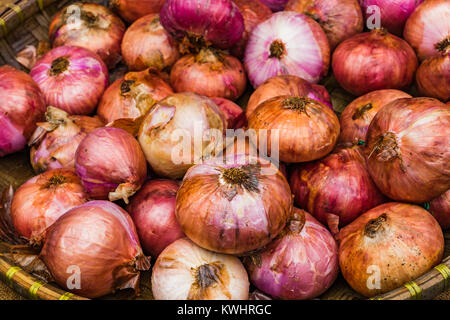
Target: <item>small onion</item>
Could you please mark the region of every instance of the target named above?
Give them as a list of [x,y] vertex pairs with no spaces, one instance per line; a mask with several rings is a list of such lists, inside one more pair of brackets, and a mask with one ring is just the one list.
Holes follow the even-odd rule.
[[429,209],[430,213],[434,216],[439,223],[443,229],[450,229],[450,189],[445,193],[429,202]]
[[440,55],[429,58],[422,62],[417,71],[416,76],[416,82],[419,92],[425,96],[437,98],[444,102],[450,100],[450,42],[445,52]]
[[158,258],[153,268],[151,282],[153,296],[157,300],[247,300],[249,293],[249,285],[248,276],[244,267],[239,259],[232,256],[216,253],[200,248],[187,238],[183,238],[176,241],[167,247]]
[[287,0],[261,0],[261,2],[262,2],[269,7],[272,11],[277,12],[275,11],[280,11],[284,9],[286,4],[289,1]]
[[163,5],[166,0],[110,0],[110,6],[125,20],[130,23],[131,23],[144,16],[150,14],[154,14],[159,13]]
[[354,290],[367,297],[388,292],[410,281],[419,277],[441,261],[444,250],[444,238],[438,222],[424,209],[415,205],[391,202],[371,209],[349,225],[342,229],[338,236],[340,242],[339,251],[339,261],[341,271],[345,279]]
[[225,116],[226,125],[227,129],[236,129],[241,128],[245,126],[247,121],[244,112],[240,106],[233,102],[229,100],[220,97],[210,98],[219,108]]
[[108,84],[108,71],[105,65],[98,55],[90,51],[80,47],[63,46],[53,49],[36,62],[30,73],[31,77],[39,86],[43,93],[47,104],[63,110],[71,114],[83,115],[93,113]]
[[324,77],[328,72],[330,61],[330,47],[325,33],[317,22],[305,15],[293,12],[281,12],[273,14],[271,18],[261,23],[254,29],[249,38],[245,53],[244,63],[251,83],[255,89],[266,80],[274,76],[285,74],[295,75],[315,84]]
[[[48,229],[47,236],[40,257],[48,268],[58,284],[64,288],[84,297],[95,298],[111,293],[117,290],[131,288],[138,293],[140,272],[150,269],[150,259],[144,256],[131,217],[122,209],[113,203],[106,201],[90,201],[67,212]],[[74,272],[79,272],[79,283],[73,279]]]

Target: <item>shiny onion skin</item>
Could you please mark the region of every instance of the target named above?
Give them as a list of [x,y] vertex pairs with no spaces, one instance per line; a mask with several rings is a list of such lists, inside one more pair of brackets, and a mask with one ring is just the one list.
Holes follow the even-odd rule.
[[147,181],[139,191],[132,198],[129,205],[127,207],[127,211],[132,218],[137,230],[142,247],[146,253],[155,258],[169,245],[173,242],[185,236],[175,216],[175,199],[180,183],[174,180],[155,179]]
[[276,299],[294,300],[313,299],[327,290],[334,282],[338,274],[338,247],[335,240],[328,230],[309,214],[302,210],[294,208],[294,212],[288,224],[280,235],[260,252],[251,258],[246,257],[245,261],[251,282],[260,290]]
[[[390,291],[403,285],[407,282],[416,279],[425,273],[441,261],[444,250],[444,238],[440,227],[436,220],[424,209],[418,206],[392,202],[381,205],[370,210],[349,225],[342,229],[338,236],[339,245],[339,262],[341,272],[348,284],[357,292],[366,297],[370,297]],[[378,283],[374,283],[374,272],[379,272],[379,290]]]
[[76,174],[74,169],[56,169],[45,172],[30,179],[17,189],[13,198],[11,210],[11,219],[16,231],[33,245],[39,246],[45,238],[45,232],[55,221],[69,210],[88,201],[88,199],[80,180]]
[[165,82],[157,72],[148,69],[143,71],[126,73],[125,76],[113,82],[106,90],[98,106],[97,113],[100,118],[108,124],[116,120],[125,118],[132,119],[136,119],[146,114],[156,102],[165,98],[173,93],[171,86]]
[[266,80],[252,93],[248,102],[246,109],[246,116],[249,117],[258,106],[263,102],[277,96],[284,95],[306,97],[316,100],[332,108],[330,95],[324,86],[316,84],[312,84],[302,78],[292,75],[279,75]]
[[151,282],[152,292],[155,300],[247,300],[249,293],[249,285],[248,276],[245,269],[240,260],[236,257],[212,252],[199,247],[187,238],[183,238],[176,241],[167,247],[158,258],[153,268]]
[[[48,230],[46,239],[40,257],[48,268],[58,284],[64,288],[84,297],[97,298],[121,289],[133,288],[138,294],[140,272],[150,269],[150,259],[144,256],[138,238],[135,227],[128,213],[118,206],[108,201],[91,201],[70,210],[54,223]],[[73,272],[80,271],[80,289],[68,289],[68,284],[73,285]]]
[[334,52],[332,60],[332,66],[334,73],[336,79],[343,88],[354,95],[359,96],[375,90],[388,89],[403,89],[407,87],[412,83],[414,74],[418,66],[418,62],[414,52],[407,42],[400,38],[390,34],[382,29],[375,29],[370,32],[363,33],[346,40],[339,45]]
[[86,49],[80,47],[62,46],[53,49],[39,59],[31,70],[30,74],[33,79],[39,86],[45,98],[47,104],[63,110],[70,114],[83,115],[87,115],[93,113],[108,84],[108,71],[105,65],[98,55]]
[[391,199],[398,201],[421,203],[432,200],[450,188],[450,132],[450,108],[437,100],[432,98],[413,98],[411,99],[399,99],[383,107],[377,114],[369,127],[366,152],[368,159],[368,166],[369,172],[380,190]]
[[66,46],[76,46],[85,48],[99,55],[108,67],[112,68],[118,63],[121,58],[121,43],[125,30],[125,26],[123,22],[107,8],[101,5],[89,3],[76,3],[66,7],[57,14],[53,19],[49,27],[49,37],[53,47]]
[[424,60],[419,67],[416,74],[416,82],[419,92],[423,95],[429,97],[433,97],[445,102],[446,101],[450,100],[450,42],[449,45],[444,53]]
[[220,97],[210,98],[217,105],[224,115],[226,123],[227,129],[237,129],[246,126],[247,122],[244,112],[241,107],[232,101]]
[[292,211],[292,197],[288,183],[282,173],[271,163],[274,174],[264,174],[261,170],[261,160],[243,155],[229,156],[224,162],[223,159],[213,159],[202,164],[196,165],[189,169],[184,178],[176,197],[176,216],[185,234],[196,244],[211,251],[223,253],[241,255],[260,248],[267,244],[277,236],[283,229]]
[[210,97],[220,97],[232,100],[235,100],[241,96],[245,90],[247,81],[243,66],[239,60],[233,56],[222,53],[213,49],[203,48],[199,53],[186,55],[179,59],[172,68],[170,76],[172,86],[178,92],[193,92]]
[[30,76],[25,73],[6,65],[0,67],[0,103],[0,157],[22,150],[26,145],[28,139],[29,139],[36,127],[36,122],[43,120],[46,106],[43,96],[39,88]]
[[406,23],[403,35],[406,40],[416,52],[420,60],[439,55],[442,50],[450,46],[450,21],[449,17],[450,13],[450,8],[448,0],[427,0],[418,7],[410,16]]
[[318,83],[328,72],[330,61],[330,47],[326,35],[318,23],[306,15],[287,11],[273,14],[269,19],[261,23],[254,29],[249,38],[245,53],[244,64],[251,83],[255,88],[271,77],[284,74],[296,75],[312,83]]
[[321,25],[325,32],[329,41],[331,51],[333,51],[339,43],[363,31],[363,16],[359,5],[358,0],[289,0],[285,8],[285,11],[294,11],[308,15]]
[[258,133],[262,130],[267,130],[267,141],[260,141],[259,143],[267,144],[267,149],[269,156],[271,153],[271,136],[276,137],[277,132],[279,135],[279,157],[281,161],[288,163],[306,162],[318,159],[323,157],[332,151],[337,141],[340,130],[339,120],[332,110],[327,106],[315,100],[307,98],[295,96],[279,96],[268,100],[262,103],[250,116],[248,120],[248,125],[249,129],[253,129]]
[[125,20],[130,23],[131,23],[144,16],[150,14],[155,14],[159,13],[165,1],[166,0],[110,0],[110,4],[111,8],[115,11]]
[[175,41],[161,25],[159,14],[150,14],[139,19],[130,26],[125,33],[122,43],[122,54],[125,61],[130,70],[143,70],[147,68],[154,68],[160,70],[171,67],[178,59],[180,55]]
[[128,198],[138,191],[144,182],[147,174],[147,168],[144,155],[138,143],[131,134],[119,128],[105,127],[90,132],[78,147],[75,158],[75,165],[77,173],[80,177],[85,188],[91,199],[96,199],[100,200],[107,199],[114,201],[122,199],[128,204]]
[[429,211],[435,218],[439,223],[444,230],[449,229],[450,227],[450,190],[448,190],[440,196],[430,201],[429,206]]
[[88,133],[105,125],[102,121],[96,117],[80,116],[71,116],[64,111],[50,106],[47,110],[46,115],[47,122],[38,123],[38,127],[31,138],[29,143],[30,147],[30,158],[31,164],[35,172],[39,173],[48,170],[60,168],[75,168],[75,154],[79,145]]
[[377,90],[366,94],[354,100],[345,108],[340,117],[341,131],[339,138],[339,142],[356,143],[362,144],[366,142],[367,131],[372,120],[380,109],[387,104],[397,99],[404,98],[412,98],[410,95],[402,91],[393,89],[387,89],[383,90]]
[[264,4],[268,6],[272,11],[277,12],[275,11],[280,11],[284,9],[286,4],[289,1],[287,0],[261,0]]

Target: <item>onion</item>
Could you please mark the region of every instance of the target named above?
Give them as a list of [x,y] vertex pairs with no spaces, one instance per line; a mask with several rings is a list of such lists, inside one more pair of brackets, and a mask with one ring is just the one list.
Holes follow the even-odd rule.
[[125,33],[122,43],[122,54],[126,63],[131,70],[143,70],[147,68],[154,68],[160,70],[171,67],[179,57],[178,47],[170,35],[165,31],[160,22],[159,14],[150,14],[139,19],[130,26]]
[[246,264],[251,281],[257,288],[277,299],[284,299],[295,300],[315,298],[327,290],[334,282],[338,274],[338,248],[334,239],[327,229],[305,211],[295,208],[291,219],[281,234],[261,252],[251,258],[246,258]]
[[47,236],[40,257],[48,268],[58,284],[64,288],[82,296],[90,298],[96,298],[121,289],[133,288],[138,293],[140,271],[148,270],[150,266],[149,258],[144,256],[141,249],[136,231],[130,216],[122,209],[113,203],[106,201],[91,201],[67,212],[48,229]]
[[[278,136],[279,157],[281,161],[289,163],[305,162],[318,159],[330,153],[336,144],[339,135],[340,127],[338,118],[329,107],[315,100],[303,97],[293,96],[280,96],[268,100],[262,103],[250,116],[248,120],[248,127],[255,130],[260,138],[260,144],[266,144],[263,140],[261,132],[267,131],[267,137],[271,136],[271,141]],[[267,141],[267,149],[269,154],[273,153],[271,143]]]
[[395,89],[387,89],[383,90],[377,90],[364,95],[354,100],[345,108],[340,117],[341,131],[339,141],[344,142],[365,144],[368,129],[371,122],[379,110],[387,104],[397,99],[404,98],[412,98],[409,94]]
[[247,121],[244,112],[240,106],[229,100],[220,97],[211,98],[211,100],[214,101],[225,116],[226,125],[227,129],[236,129],[241,128],[245,126]]
[[257,289],[250,294],[248,301],[249,300],[273,300],[272,298],[261,291]]
[[146,15],[151,14],[159,13],[165,1],[166,0],[110,0],[110,6],[125,20],[130,23]]
[[107,8],[101,5],[89,3],[75,3],[66,7],[57,14],[53,19],[49,28],[49,37],[52,43],[53,47],[66,46],[76,46],[85,48],[93,52],[97,53],[109,68],[113,68],[121,59],[121,43],[125,30],[125,24]]
[[147,169],[144,155],[138,143],[130,133],[118,128],[107,127],[97,129],[88,134],[78,147],[75,158],[75,165],[77,173],[80,177],[87,192],[92,199],[108,199],[111,201],[122,199],[128,204],[128,198],[132,196],[143,184],[147,174]]
[[43,93],[47,104],[63,110],[71,114],[89,114],[94,111],[108,83],[108,70],[100,57],[86,49],[79,47],[64,46],[53,49],[36,62],[30,73],[31,77],[39,86]]
[[416,83],[419,91],[422,95],[439,99],[443,101],[446,101],[450,100],[450,43],[445,52],[440,55],[429,58],[422,62],[416,73]]
[[318,23],[311,18],[305,15],[292,12],[280,12],[273,14],[271,18],[261,23],[254,29],[249,38],[245,53],[244,63],[251,83],[255,89],[266,80],[274,76],[285,74],[295,75],[315,84],[328,73],[330,58],[330,49],[326,35]]
[[265,174],[261,167],[261,160],[254,157],[248,157],[244,155],[228,156],[225,161],[221,159],[213,159],[202,164],[197,165],[188,170],[177,194],[176,203],[176,216],[185,234],[198,245],[206,249],[221,253],[236,254],[244,254],[262,247],[267,244],[282,231],[292,211],[292,199],[289,186],[285,178],[274,165],[270,164],[271,174]]
[[285,8],[286,11],[294,11],[308,15],[320,24],[325,32],[329,41],[331,51],[341,42],[363,31],[363,18],[360,6],[359,5],[358,0],[289,0]]
[[332,62],[332,66],[335,78],[344,89],[353,94],[359,96],[372,91],[383,89],[402,89],[407,87],[412,83],[414,74],[417,68],[418,63],[414,52],[407,42],[402,39],[388,33],[383,29],[375,29],[370,32],[363,33],[346,40],[337,47],[333,55]]
[[240,97],[246,89],[246,77],[243,66],[237,58],[212,49],[202,48],[198,54],[190,54],[184,56],[176,62],[171,71],[170,77],[172,85],[177,92],[193,92],[210,97],[221,97],[234,100]]
[[340,241],[339,254],[340,269],[345,279],[354,290],[366,297],[370,297],[390,291],[422,275],[442,260],[444,248],[444,240],[442,232],[436,220],[424,209],[414,205],[398,203],[387,203],[372,209],[361,216],[351,224],[341,230],[338,236]]
[[173,90],[160,76],[157,72],[148,69],[140,72],[129,72],[123,77],[114,81],[112,85],[106,90],[98,106],[97,113],[106,123],[110,123],[116,120],[126,118],[136,119],[146,114],[156,102],[165,98],[169,95],[173,94]]
[[429,210],[439,223],[443,229],[450,229],[450,189],[445,193],[429,202],[428,206]]
[[286,4],[289,1],[287,0],[261,0],[261,2],[262,2],[266,5],[273,11],[280,11],[284,9]]
[[382,108],[377,114],[370,125],[367,138],[368,167],[370,173],[374,181],[382,192],[393,200],[418,203],[429,201],[446,191],[450,188],[450,135],[450,108],[437,100],[430,98],[413,98],[411,99],[398,99]]
[[29,75],[24,72],[15,69],[9,66],[0,66],[0,95],[2,98],[0,102],[0,157],[19,151],[25,147],[27,140],[32,134],[36,127],[36,122],[44,119],[45,107],[45,101],[39,88]]
[[29,144],[31,147],[30,158],[33,169],[37,172],[43,172],[47,170],[61,168],[75,168],[75,154],[79,145],[88,133],[104,125],[103,122],[96,117],[80,116],[70,116],[65,111],[49,106],[45,115],[48,122],[38,123],[38,127],[31,138]]
[[450,13],[450,7],[447,0],[427,0],[418,7],[410,16],[406,23],[404,31],[404,37],[416,52],[420,60],[435,56],[450,46],[450,21],[449,17]]
[[156,300],[247,300],[249,293],[249,285],[248,276],[244,267],[238,258],[226,255],[211,252],[201,248],[185,237],[176,241],[167,247],[158,258],[153,268],[151,282],[153,295]]

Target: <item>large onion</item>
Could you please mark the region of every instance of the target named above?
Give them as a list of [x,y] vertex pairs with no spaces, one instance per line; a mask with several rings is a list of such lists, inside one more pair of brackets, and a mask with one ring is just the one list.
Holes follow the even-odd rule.
[[247,123],[246,117],[244,112],[240,106],[233,102],[229,100],[222,98],[218,97],[210,98],[217,105],[224,115],[225,117],[227,129],[236,129],[244,127]]
[[436,219],[439,223],[443,229],[450,229],[450,189],[440,196],[432,200],[428,205],[428,209]]
[[398,203],[386,203],[370,210],[346,227],[342,229],[338,236],[340,241],[339,254],[340,269],[344,277],[353,289],[364,296],[369,297],[390,291],[410,281],[419,277],[441,261],[444,249],[444,240],[442,232],[438,223],[425,209],[413,205]]
[[64,288],[82,296],[90,298],[96,298],[121,289],[133,288],[138,293],[140,272],[150,268],[149,258],[144,256],[141,249],[136,231],[130,216],[122,209],[113,203],[106,201],[91,201],[67,212],[48,229],[46,240],[39,257],[44,261],[57,283]]
[[125,20],[130,23],[146,15],[159,13],[163,5],[166,0],[110,0],[110,6]]
[[260,0],[265,4],[273,11],[280,11],[284,9],[286,4],[289,1],[287,0]]
[[248,276],[244,267],[238,258],[231,256],[216,253],[200,248],[187,238],[176,241],[166,248],[158,258],[153,268],[151,282],[153,295],[156,300],[247,300],[249,293],[249,285]]
[[399,99],[387,105],[379,111],[373,120],[369,128],[367,142],[368,164],[369,171],[374,181],[382,192],[393,200],[420,203],[428,201],[438,196],[450,188],[450,132],[450,108],[437,100],[430,98],[415,98],[411,99]]
[[440,55],[431,57],[422,62],[416,73],[416,82],[419,92],[425,96],[437,98],[445,102],[446,101],[450,100],[450,41],[448,47]]

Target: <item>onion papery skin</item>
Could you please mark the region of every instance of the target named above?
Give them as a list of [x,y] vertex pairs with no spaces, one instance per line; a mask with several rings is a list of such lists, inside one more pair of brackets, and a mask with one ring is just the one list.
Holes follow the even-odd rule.
[[[46,239],[40,257],[48,268],[57,283],[64,288],[84,297],[97,298],[121,289],[133,288],[138,293],[140,272],[150,268],[149,258],[145,257],[142,251],[133,221],[129,215],[121,208],[113,203],[106,201],[91,201],[70,210],[54,223],[48,230]],[[77,269],[80,273],[80,288],[69,289],[67,284],[73,284],[70,278]]]
[[316,83],[327,75],[330,63],[330,47],[325,33],[317,22],[305,15],[293,12],[286,11],[273,14],[269,19],[261,23],[254,29],[249,38],[245,53],[244,63],[248,76],[253,87],[256,88],[265,81],[270,78],[279,75],[288,74],[298,76],[312,83]]
[[402,39],[388,33],[382,29],[375,29],[370,32],[363,33],[346,40],[339,45],[334,52],[332,60],[332,66],[334,73],[336,79],[343,88],[354,95],[359,96],[376,90],[387,89],[403,89],[407,87],[412,83],[414,74],[417,68],[418,64],[417,58],[414,52],[407,42]]
[[111,123],[116,120],[121,119],[136,119],[146,114],[156,102],[161,100],[174,93],[170,85],[162,79],[158,73],[148,69],[140,72],[129,72],[123,77],[113,82],[106,90],[99,104],[97,111],[98,116],[106,123]]
[[174,180],[169,180],[157,179],[148,181],[142,187],[130,201],[130,203],[127,207],[127,211],[131,216],[135,224],[141,244],[145,252],[156,258],[169,245],[173,242],[185,236],[175,216],[175,199],[180,183]]
[[288,0],[261,0],[261,2],[262,2],[269,7],[272,11],[277,12],[275,11],[280,11],[284,9]]
[[161,22],[165,29],[175,38],[188,40],[192,46],[201,45],[212,45],[217,48],[224,49],[230,48],[241,40],[244,32],[244,19],[237,6],[233,1],[229,0],[166,0],[160,12]]
[[266,80],[252,93],[248,102],[246,109],[246,114],[248,118],[258,106],[263,102],[275,97],[283,95],[306,97],[316,100],[332,108],[330,95],[324,86],[316,84],[312,84],[302,78],[292,75],[279,75]]
[[241,107],[232,101],[222,98],[218,97],[210,98],[219,108],[225,116],[226,125],[227,129],[236,129],[241,128],[247,125],[247,120],[244,112]]
[[147,68],[154,68],[160,70],[169,68],[178,60],[180,56],[176,42],[161,25],[159,14],[150,14],[139,19],[130,26],[125,33],[122,43],[122,54],[125,61],[130,70],[143,70]]
[[285,8],[285,11],[294,11],[308,15],[321,25],[325,32],[329,41],[331,51],[333,51],[339,43],[363,31],[363,16],[358,1],[359,0],[289,0]]
[[31,245],[39,246],[45,238],[45,232],[55,221],[69,210],[82,204],[89,201],[80,180],[73,169],[56,169],[45,172],[30,179],[17,189],[14,195],[11,208],[11,218],[15,230],[23,237],[29,241]]
[[151,14],[155,14],[159,13],[165,1],[166,0],[110,0],[110,6],[125,20],[130,23],[131,23],[146,15]]
[[294,300],[313,299],[327,290],[334,282],[338,274],[338,247],[335,240],[328,230],[309,214],[302,210],[295,208],[291,220],[283,231],[277,238],[251,259],[245,259],[251,282],[259,289],[277,299]]
[[436,98],[444,102],[450,100],[450,43],[447,52],[440,55],[429,58],[422,62],[417,71],[416,76],[416,82],[419,92],[424,96]]
[[39,88],[30,76],[25,73],[6,65],[0,67],[0,95],[2,98],[0,102],[0,157],[22,150],[26,145],[28,139],[29,139],[36,127],[36,122],[43,120],[45,111],[45,101]]
[[79,47],[63,46],[55,48],[50,51],[37,61],[30,74],[33,79],[39,86],[43,94],[47,104],[63,110],[70,114],[81,115],[88,115],[94,112],[108,84],[108,71],[105,65],[98,55],[86,49]]
[[[201,143],[195,144],[195,136],[203,137],[204,132],[212,132],[218,130],[222,135],[226,128],[225,117],[217,105],[209,98],[192,93],[178,93],[169,96],[155,105],[145,118],[140,127],[138,138],[140,144],[148,162],[158,176],[176,179],[182,178],[188,169],[193,165],[202,161],[202,157],[209,157],[208,148],[213,143],[203,138]],[[190,155],[188,150],[183,148],[186,154],[179,151],[180,143],[190,148]],[[176,154],[176,159],[172,158]]]
[[366,94],[354,100],[345,108],[340,117],[341,131],[339,139],[340,142],[353,143],[365,143],[367,139],[367,131],[372,120],[380,109],[394,100],[402,98],[411,98],[413,97],[403,91],[392,89],[386,89],[384,90],[377,90]]
[[368,159],[368,166],[369,172],[380,191],[393,200],[406,202],[421,203],[432,200],[450,188],[450,164],[448,160],[450,156],[450,108],[437,100],[432,98],[413,98],[411,99],[398,99],[382,108],[377,114],[369,127],[366,152]]
[[250,116],[248,120],[248,125],[249,129],[254,129],[260,138],[265,136],[259,133],[267,129],[267,141],[259,141],[260,144],[267,144],[268,155],[272,154],[271,145],[272,139],[276,139],[277,132],[279,136],[279,157],[281,161],[288,163],[306,162],[315,160],[323,157],[332,151],[337,141],[340,130],[339,120],[332,110],[327,106],[317,101],[308,98],[287,96],[279,96],[268,100],[262,103]]
[[236,155],[221,159],[214,159],[190,168],[184,177],[176,199],[176,216],[185,234],[195,243],[201,247],[216,252],[241,255],[262,247],[267,244],[282,231],[292,211],[292,200],[291,193],[288,183],[283,175],[274,165],[270,164],[271,174],[263,174],[260,159],[243,155]]
[[156,300],[247,300],[249,293],[249,283],[248,276],[245,269],[240,260],[236,257],[212,252],[199,247],[187,238],[183,238],[176,241],[167,247],[158,258],[153,268],[152,273],[151,284],[153,295]]
[[449,17],[450,13],[450,7],[447,0],[427,0],[418,7],[410,16],[406,23],[403,35],[406,40],[416,52],[420,60],[439,55],[442,50],[450,46],[450,21]]
[[203,48],[199,53],[186,55],[179,59],[174,65],[171,71],[170,77],[173,88],[178,92],[194,92],[209,97],[220,97],[232,100],[235,100],[241,96],[245,90],[247,81],[243,66],[239,60],[233,56],[222,53],[212,49],[207,49]]
[[[444,238],[440,227],[436,220],[424,209],[418,206],[392,202],[381,205],[370,210],[361,216],[349,225],[342,229],[338,236],[340,242],[339,251],[339,258],[340,270],[348,284],[356,291],[366,297],[370,297],[390,291],[399,287],[407,282],[418,278],[441,261],[444,250]],[[379,279],[379,289],[375,289],[378,284],[375,278]]]
[[108,199],[111,201],[122,199],[128,204],[128,198],[138,191],[144,182],[147,175],[147,168],[144,155],[138,143],[131,134],[119,128],[105,127],[90,132],[80,144],[76,152],[75,161],[76,170],[90,198],[101,200]]
[[440,196],[430,201],[429,206],[429,211],[435,218],[439,223],[444,230],[450,228],[450,190],[447,191]]

